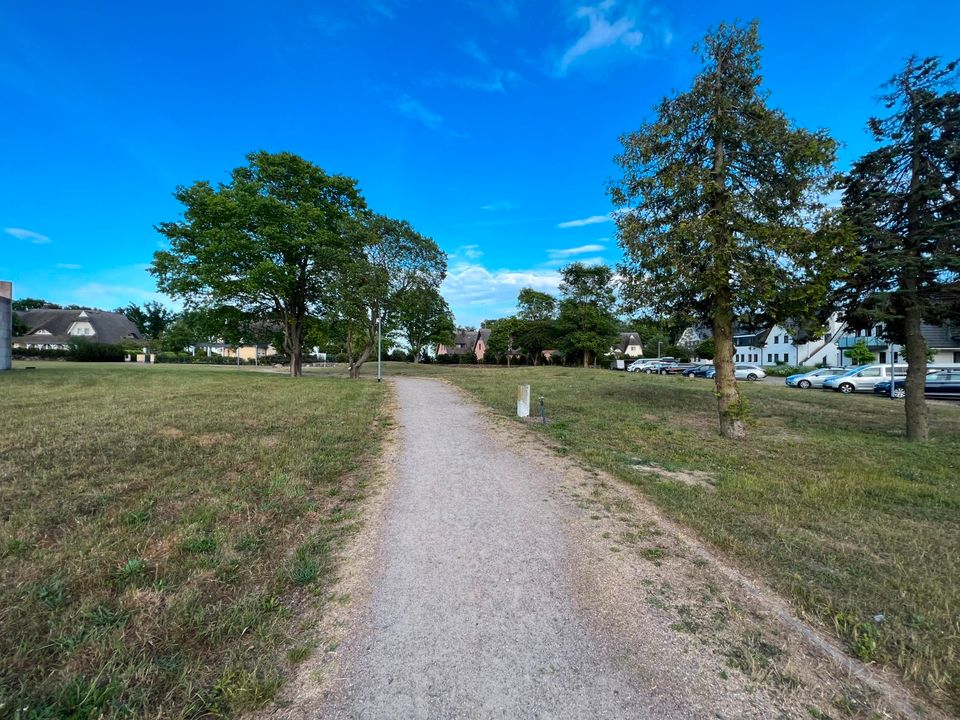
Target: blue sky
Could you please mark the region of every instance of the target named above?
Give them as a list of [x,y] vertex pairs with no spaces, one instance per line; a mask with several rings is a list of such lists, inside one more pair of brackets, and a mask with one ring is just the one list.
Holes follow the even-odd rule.
[[108,308],[158,297],[146,267],[161,243],[154,224],[179,217],[172,189],[202,179],[219,181],[253,149],[294,151],[328,170],[355,176],[372,208],[409,221],[449,253],[451,268],[444,292],[462,325],[510,313],[520,287],[556,288],[559,267],[572,260],[616,262],[619,257],[605,184],[614,176],[619,134],[637,127],[660,97],[687,86],[698,68],[691,46],[720,21],[759,17],[764,51],[764,78],[773,102],[803,127],[826,127],[842,144],[842,167],[871,146],[864,128],[880,87],[910,53],[960,56],[960,4],[941,3],[920,12],[903,2],[760,3],[734,2],[577,2],[358,0],[347,2],[170,2],[0,3],[0,279],[14,280],[16,294]]

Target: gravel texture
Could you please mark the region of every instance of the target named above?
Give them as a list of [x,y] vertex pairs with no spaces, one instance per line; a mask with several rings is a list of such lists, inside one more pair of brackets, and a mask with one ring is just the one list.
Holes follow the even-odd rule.
[[399,426],[385,449],[378,492],[371,496],[363,529],[343,557],[339,594],[350,601],[332,606],[317,623],[332,648],[302,665],[275,705],[259,715],[283,720],[409,718],[713,718],[942,718],[941,713],[916,701],[895,677],[852,661],[828,638],[795,618],[787,606],[761,583],[743,576],[678,526],[664,518],[634,489],[560,454],[540,434],[485,411],[463,393],[435,379],[396,378],[394,382],[394,414]]
[[400,442],[393,495],[382,532],[380,567],[375,571],[366,632],[355,646],[346,645],[343,666],[344,691],[332,711],[336,716],[356,718],[514,718],[665,717],[681,708],[653,711],[653,703],[634,688],[614,658],[606,656],[570,602],[573,594],[568,562],[569,542],[554,503],[548,502],[541,468],[499,444],[485,427],[484,419],[447,385],[427,380],[397,379]]

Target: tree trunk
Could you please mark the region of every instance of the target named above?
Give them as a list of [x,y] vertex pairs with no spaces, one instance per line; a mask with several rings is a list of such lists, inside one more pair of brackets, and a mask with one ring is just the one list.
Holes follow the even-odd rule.
[[507,361],[507,367],[510,368],[511,366],[511,354],[508,352],[506,357]]
[[291,377],[297,377],[302,376],[301,346],[302,342],[301,335],[301,327],[300,323],[297,319],[287,318],[285,325],[285,349],[290,357],[290,366],[289,373]]
[[[922,262],[915,234],[920,231],[920,214],[923,201],[920,179],[922,168],[922,160],[919,149],[921,125],[919,121],[919,111],[914,108],[910,188],[907,203],[907,235],[905,247],[913,250],[910,264],[905,263],[901,270],[900,288],[904,303],[904,332],[906,361],[908,365],[905,386],[906,439],[915,442],[925,442],[928,438],[928,410],[924,393],[927,360],[926,355],[926,343],[921,332],[922,314],[919,301],[919,267]],[[910,99],[912,105],[915,101],[911,92]],[[895,377],[890,381],[895,384]]]
[[[924,393],[927,368],[927,345],[921,333],[921,312],[916,302],[914,293],[913,297],[908,296],[904,313],[905,335],[905,354],[908,365],[905,386],[906,437],[909,441],[924,442],[928,439],[928,409]],[[912,284],[915,288],[916,282],[914,277]]]
[[590,366],[590,354],[589,350],[585,350],[584,352],[583,361],[583,367],[585,368],[589,368]]
[[736,383],[733,358],[734,350],[732,339],[732,305],[729,286],[718,289],[713,320],[713,328],[715,344],[714,366],[715,370],[715,389],[718,402],[719,426],[721,436],[728,438],[741,439],[747,435],[742,416],[742,402]]

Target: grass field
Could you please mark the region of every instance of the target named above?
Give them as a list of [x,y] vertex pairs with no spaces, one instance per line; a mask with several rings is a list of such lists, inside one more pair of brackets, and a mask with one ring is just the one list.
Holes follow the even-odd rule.
[[[895,665],[912,685],[954,712],[960,711],[960,405],[931,404],[931,441],[924,446],[903,442],[903,403],[880,398],[795,390],[767,384],[741,384],[751,406],[753,426],[746,442],[723,440],[717,434],[716,406],[710,381],[563,368],[502,368],[391,366],[389,372],[432,374],[457,384],[500,413],[514,416],[516,384],[531,383],[533,398],[544,395],[550,423],[542,430],[572,454],[637,486],[669,515],[689,526],[744,567],[759,574],[807,615],[843,639],[853,654],[866,661]],[[670,480],[650,465],[681,474]]]
[[285,672],[323,643],[309,621],[329,598],[336,550],[357,524],[357,503],[369,481],[385,423],[382,385],[311,377],[296,382],[285,377],[220,368],[100,366],[36,362],[37,369],[0,374],[3,419],[0,452],[0,718],[195,717],[234,715],[267,702],[281,685]]

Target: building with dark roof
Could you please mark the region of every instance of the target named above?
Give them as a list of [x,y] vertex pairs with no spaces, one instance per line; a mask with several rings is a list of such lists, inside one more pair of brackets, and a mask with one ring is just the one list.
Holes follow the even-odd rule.
[[54,309],[43,308],[25,311],[18,311],[17,315],[29,329],[25,335],[13,338],[13,348],[42,349],[67,349],[70,345],[80,341],[104,344],[117,344],[126,339],[141,340],[142,336],[137,326],[122,314],[97,310],[77,309]]
[[610,350],[610,354],[620,357],[627,358],[638,358],[643,357],[643,347],[639,335],[635,332],[620,332],[618,338],[618,342]]
[[471,330],[459,329],[450,345],[439,344],[436,351],[437,355],[463,356],[472,353],[476,355],[478,362],[482,362],[484,357],[491,330],[486,327],[479,330]]

